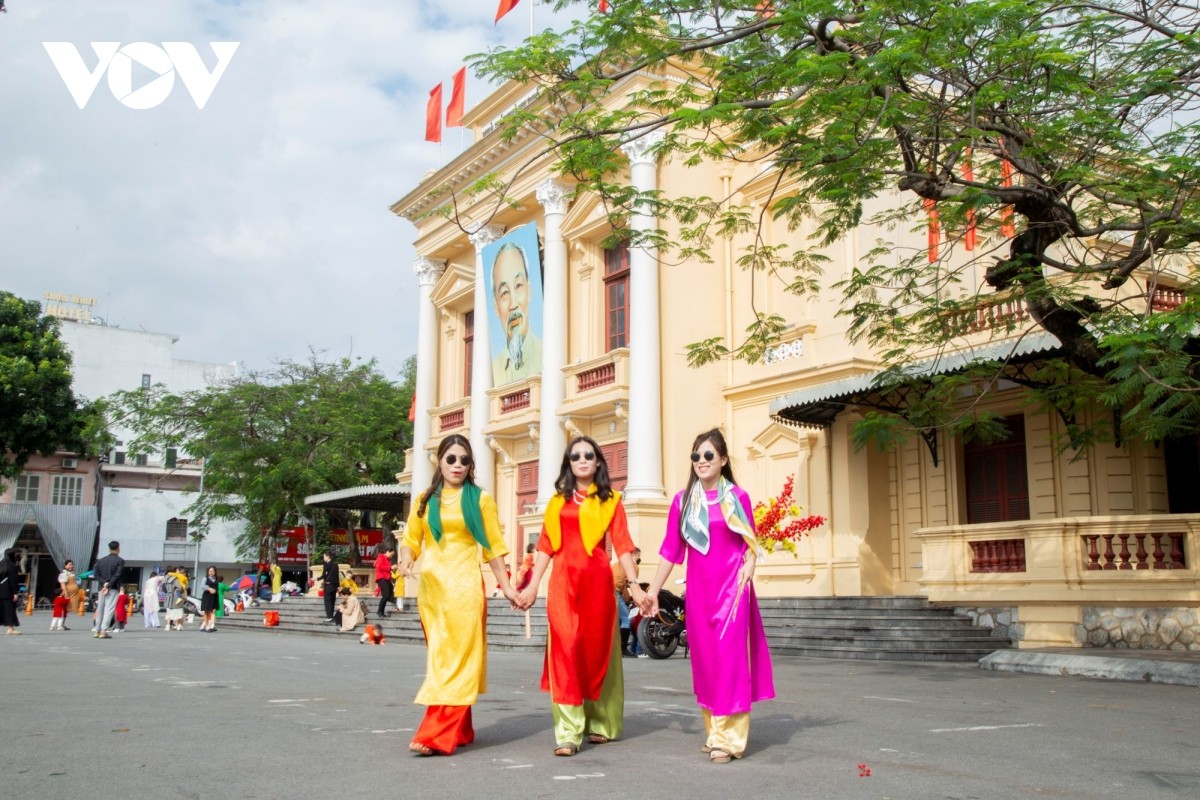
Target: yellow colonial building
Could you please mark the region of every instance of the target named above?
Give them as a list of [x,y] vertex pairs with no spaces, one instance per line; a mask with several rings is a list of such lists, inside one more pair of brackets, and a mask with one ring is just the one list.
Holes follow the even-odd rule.
[[[526,544],[534,540],[569,437],[582,432],[601,443],[617,486],[624,488],[632,532],[648,567],[655,563],[670,500],[688,479],[690,446],[697,433],[719,426],[727,438],[736,479],[756,501],[770,499],[794,475],[796,503],[828,520],[791,553],[771,554],[755,575],[760,596],[918,595],[1005,623],[1021,646],[1098,645],[1200,649],[1200,574],[1194,561],[1200,537],[1200,454],[1195,440],[1154,447],[1130,441],[1064,454],[1055,444],[1064,424],[1056,412],[1027,407],[1022,370],[1057,353],[1058,342],[1031,323],[1010,334],[999,322],[1023,316],[1021,302],[999,298],[967,318],[946,320],[963,331],[964,349],[923,363],[928,372],[951,372],[981,356],[1009,361],[1006,378],[962,402],[1005,414],[1013,436],[987,447],[928,432],[893,452],[854,449],[849,434],[865,409],[895,407],[903,398],[881,396],[872,389],[880,361],[867,345],[850,343],[833,288],[879,240],[898,235],[866,224],[828,249],[821,296],[804,300],[779,289],[778,279],[736,265],[737,240],[720,240],[709,262],[673,263],[650,249],[602,246],[611,224],[600,201],[557,178],[545,141],[530,135],[503,140],[496,122],[510,109],[538,102],[525,86],[509,84],[464,117],[474,144],[395,203],[391,210],[415,225],[419,303],[415,446],[403,476],[419,494],[432,480],[434,451],[443,435],[461,432],[473,442],[478,482],[496,496],[515,567]],[[657,157],[654,133],[622,144],[632,186],[671,197],[709,195],[760,208],[778,193],[774,171],[735,161],[691,166]],[[719,336],[735,342],[756,311],[781,315],[789,326],[761,364],[730,360],[697,368],[687,366],[687,344]],[[524,251],[534,302],[523,312],[497,319],[509,301],[498,247],[508,233],[535,226],[541,252]],[[537,315],[531,334],[541,368],[509,381],[499,369],[524,362],[507,333]],[[485,195],[464,204],[471,185],[491,173],[507,184],[504,202]],[[806,237],[766,215],[762,232],[768,245]],[[620,103],[628,91],[664,76],[638,74],[613,87],[605,102]],[[674,234],[673,221],[635,212],[629,225]],[[925,248],[925,235],[901,234],[900,248]],[[1177,302],[1165,287],[1159,303]]]

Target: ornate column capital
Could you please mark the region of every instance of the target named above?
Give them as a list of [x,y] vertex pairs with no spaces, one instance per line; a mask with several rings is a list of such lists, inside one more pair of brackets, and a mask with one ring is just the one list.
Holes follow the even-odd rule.
[[665,133],[660,128],[635,139],[624,142],[620,148],[630,161],[631,165],[644,164],[656,164],[658,157],[657,147],[665,140]]
[[413,272],[417,275],[419,285],[426,286],[433,286],[445,270],[446,262],[434,259],[424,256],[418,256],[413,263]]
[[490,225],[480,222],[471,225],[467,228],[469,237],[478,254],[488,245],[500,238],[504,233],[504,227],[499,225]]
[[548,178],[539,185],[535,191],[536,198],[543,207],[546,214],[564,214],[571,201],[571,187],[567,185]]

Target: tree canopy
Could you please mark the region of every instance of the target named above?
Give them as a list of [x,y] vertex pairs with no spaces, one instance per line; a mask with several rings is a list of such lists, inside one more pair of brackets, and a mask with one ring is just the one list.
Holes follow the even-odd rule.
[[128,445],[131,453],[155,453],[173,446],[203,461],[202,487],[188,511],[200,536],[212,520],[246,520],[245,532],[238,541],[241,556],[261,560],[265,541],[305,512],[304,499],[308,495],[373,483],[392,483],[403,465],[404,450],[413,444],[408,416],[415,380],[415,359],[408,359],[400,385],[388,381],[373,362],[323,361],[314,354],[306,362],[284,361],[267,371],[250,373],[201,390],[173,395],[160,386],[118,393],[112,400],[121,423],[136,433]]
[[[523,104],[505,117],[506,136],[532,130],[545,139],[562,173],[608,202],[616,224],[639,203],[678,223],[678,238],[650,231],[651,243],[679,260],[705,259],[715,236],[738,237],[740,264],[779,276],[781,290],[803,295],[822,289],[823,249],[869,221],[912,238],[933,211],[946,235],[936,252],[883,240],[836,286],[853,340],[870,342],[897,377],[913,355],[962,346],[964,329],[948,323],[1003,301],[1016,302],[1023,313],[997,316],[1011,332],[1045,330],[1061,341],[1061,359],[1029,381],[1035,396],[1070,419],[1074,444],[1119,429],[1155,440],[1196,429],[1200,414],[1200,347],[1197,343],[1196,265],[1200,235],[1200,8],[1178,0],[777,0],[617,0],[606,14],[589,13],[564,32],[545,31],[517,46],[473,57],[474,68],[488,78],[526,82],[540,88],[541,103]],[[639,195],[629,184],[620,142],[661,130],[660,156],[694,164],[707,160],[758,162],[776,178],[768,212],[796,233],[782,244],[757,235],[761,222],[755,211],[730,197]],[[761,313],[743,341],[705,340],[689,349],[693,365],[728,356],[756,360],[786,322]],[[925,382],[930,401],[906,414],[916,427],[958,424],[947,418],[958,377],[936,376]],[[1112,420],[1075,418],[1073,409],[1096,400],[1113,411]],[[630,91],[625,103],[605,103],[613,90]],[[963,253],[977,231],[981,245]],[[592,0],[557,0],[559,8]]]
[[71,356],[59,336],[58,320],[42,315],[40,304],[0,291],[0,447],[6,455],[0,465],[0,490],[4,480],[18,476],[33,454],[52,455],[60,449],[89,457],[104,448],[106,435],[100,403],[81,400],[72,390]]

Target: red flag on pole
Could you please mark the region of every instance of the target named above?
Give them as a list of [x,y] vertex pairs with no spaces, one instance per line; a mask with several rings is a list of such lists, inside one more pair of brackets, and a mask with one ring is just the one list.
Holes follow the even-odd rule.
[[414,392],[410,409],[408,416],[408,422],[415,422],[416,410],[416,397]]
[[454,74],[451,95],[446,112],[446,127],[461,127],[465,103],[465,90],[466,68],[462,67]]
[[[966,215],[966,220],[967,224],[964,236],[964,246],[967,251],[973,251],[975,247],[977,234],[975,219],[975,213],[973,208],[968,208]],[[962,175],[965,182],[973,182],[973,171],[971,159],[972,153],[971,148],[966,148],[965,153],[965,158],[962,167]]]
[[497,10],[495,19],[495,23],[497,23],[518,4],[519,0],[500,0]]
[[425,139],[430,142],[440,142],[442,133],[441,114],[443,86],[440,82],[431,92],[427,104],[426,130]]
[[940,242],[940,228],[938,211],[936,201],[929,199],[924,199],[924,207],[928,216],[928,259],[931,264],[938,260],[938,253]]
[[609,9],[609,3],[605,0],[599,0],[598,5],[598,9],[599,13],[606,13]]

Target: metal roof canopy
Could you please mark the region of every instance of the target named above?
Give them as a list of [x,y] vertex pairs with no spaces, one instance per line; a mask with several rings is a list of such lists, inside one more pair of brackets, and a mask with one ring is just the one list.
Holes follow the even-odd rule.
[[[871,373],[837,380],[794,391],[773,401],[769,408],[770,417],[778,422],[805,427],[826,427],[847,407],[861,404],[892,411],[902,410],[903,396],[889,402],[889,396],[896,393],[879,384],[883,369]],[[907,377],[914,379],[956,372],[978,362],[996,361],[1017,364],[1055,355],[1062,349],[1058,338],[1046,332],[1037,332],[1022,337],[1015,341],[1007,340],[964,349],[915,363],[905,370]]]
[[411,497],[411,482],[401,484],[369,485],[312,495],[305,498],[305,505],[317,508],[379,511],[402,513],[406,511]]

